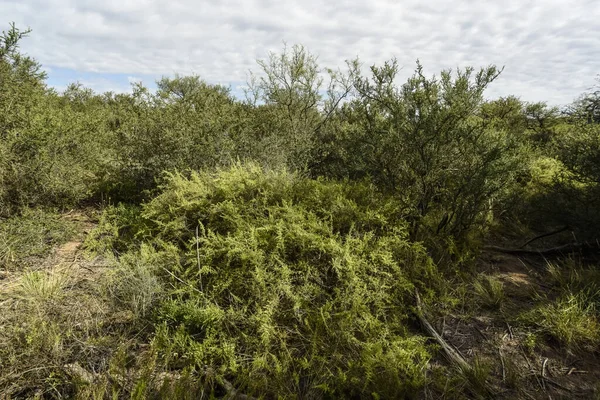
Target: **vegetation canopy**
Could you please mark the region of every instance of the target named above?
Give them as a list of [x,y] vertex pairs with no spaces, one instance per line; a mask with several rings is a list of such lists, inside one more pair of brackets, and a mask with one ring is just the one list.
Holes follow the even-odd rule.
[[98,93],[75,82],[60,92],[47,86],[42,66],[18,47],[30,33],[11,24],[0,36],[0,398],[144,399],[148,398],[311,399],[598,398],[600,394],[600,276],[598,272],[600,208],[600,130],[598,91],[595,87],[564,108],[526,102],[515,96],[491,99],[485,94],[489,86],[501,84],[501,67],[461,68],[428,75],[420,61],[406,81],[400,83],[397,58],[364,70],[357,58],[336,69],[320,66],[318,57],[301,45],[285,46],[281,52],[268,54],[249,75],[245,99],[237,98],[229,88],[192,76],[162,77],[153,90],[135,82],[128,93]]

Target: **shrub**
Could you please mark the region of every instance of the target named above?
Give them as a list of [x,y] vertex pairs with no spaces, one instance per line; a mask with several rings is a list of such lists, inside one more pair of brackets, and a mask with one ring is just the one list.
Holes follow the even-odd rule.
[[258,166],[238,166],[214,173],[170,174],[159,196],[143,206],[142,215],[146,222],[137,234],[146,244],[131,251],[122,262],[139,258],[153,260],[154,270],[173,289],[157,308],[156,319],[160,327],[157,336],[164,359],[174,367],[191,366],[200,371],[215,371],[217,381],[227,379],[240,391],[255,395],[304,397],[313,395],[398,397],[412,393],[423,383],[425,367],[430,356],[421,337],[410,334],[407,323],[414,287],[428,294],[439,280],[431,261],[421,246],[408,242],[406,225],[399,216],[397,202],[377,195],[368,184],[348,184],[310,180],[288,172],[264,171]]
[[522,146],[518,139],[518,129],[499,123],[482,111],[484,90],[500,73],[495,67],[484,68],[477,72],[470,68],[455,72],[443,71],[439,77],[426,78],[421,64],[404,85],[396,85],[398,66],[395,59],[379,67],[372,66],[372,78],[362,77],[356,80],[357,98],[346,104],[338,114],[339,122],[331,129],[326,142],[326,157],[316,171],[330,176],[355,178],[370,177],[380,188],[396,195],[410,214],[412,240],[428,240],[433,236],[450,237],[462,241],[472,231],[485,226],[493,210],[502,210],[504,196],[510,192],[511,182],[523,167]]

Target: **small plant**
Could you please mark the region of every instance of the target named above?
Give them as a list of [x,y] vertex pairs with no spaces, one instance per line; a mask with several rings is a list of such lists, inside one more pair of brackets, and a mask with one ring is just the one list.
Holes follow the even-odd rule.
[[504,287],[503,283],[498,278],[488,275],[484,275],[474,282],[473,286],[474,286],[475,293],[485,307],[495,309],[499,309],[502,305],[505,299]]
[[525,348],[529,354],[533,354],[536,347],[538,343],[538,337],[535,333],[531,332],[527,332],[525,337],[523,341],[523,344]]
[[462,371],[468,383],[468,388],[475,396],[485,396],[487,393],[487,382],[490,376],[491,370],[490,362],[477,355],[472,360],[470,369]]
[[66,275],[56,272],[33,271],[22,276],[15,294],[18,297],[26,301],[30,301],[34,303],[42,303],[58,299],[64,294],[64,289],[68,283],[68,278]]

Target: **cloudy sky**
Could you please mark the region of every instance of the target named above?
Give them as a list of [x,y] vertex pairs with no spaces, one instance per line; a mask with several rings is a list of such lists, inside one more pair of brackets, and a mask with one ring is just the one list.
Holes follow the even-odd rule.
[[149,86],[162,75],[196,73],[209,82],[230,85],[235,92],[245,82],[248,69],[256,70],[256,58],[266,58],[269,51],[282,50],[283,42],[304,44],[312,53],[317,54],[321,65],[331,67],[342,66],[345,59],[359,57],[366,67],[396,57],[403,68],[403,79],[414,69],[416,58],[420,59],[428,74],[438,73],[440,69],[494,64],[505,67],[504,73],[488,92],[489,97],[513,94],[529,101],[547,101],[552,104],[566,104],[595,83],[595,75],[600,74],[600,1],[596,0],[479,0],[475,1],[409,0],[396,1],[380,0],[361,1],[215,0],[0,0],[0,10],[5,30],[11,20],[21,27],[32,27],[33,33],[22,44],[22,49],[42,63],[49,74],[49,83],[59,89],[76,80],[98,91],[127,91],[131,81],[141,80]]

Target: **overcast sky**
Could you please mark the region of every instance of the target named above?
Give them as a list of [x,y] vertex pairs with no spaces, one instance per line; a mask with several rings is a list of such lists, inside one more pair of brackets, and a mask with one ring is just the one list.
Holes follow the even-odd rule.
[[22,49],[42,63],[49,74],[49,84],[60,89],[70,82],[78,81],[98,91],[127,91],[131,81],[140,80],[149,85],[162,75],[196,73],[209,82],[230,85],[235,92],[245,82],[248,69],[256,70],[256,58],[266,58],[269,51],[281,51],[284,42],[302,44],[319,57],[320,65],[330,67],[342,66],[345,59],[359,57],[367,67],[395,56],[403,68],[403,78],[414,69],[416,58],[420,59],[429,75],[438,73],[440,69],[494,64],[505,67],[505,71],[488,92],[489,97],[514,94],[527,101],[547,101],[552,104],[566,104],[595,83],[594,77],[600,72],[600,0],[551,0],[537,1],[507,0],[479,1],[405,0],[401,1],[249,0],[212,1],[200,0],[0,0],[0,13],[4,31],[11,20],[21,27],[32,27],[33,33],[22,44]]

